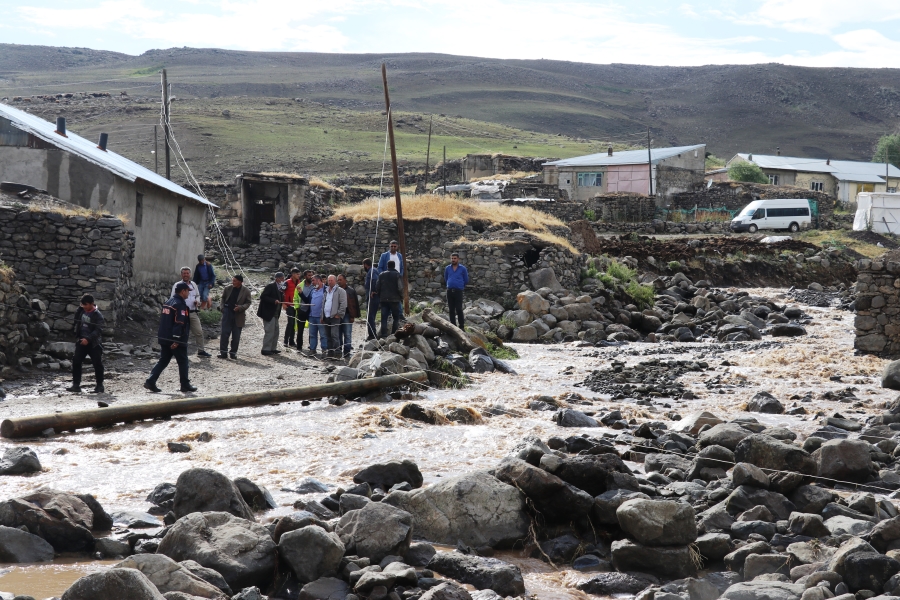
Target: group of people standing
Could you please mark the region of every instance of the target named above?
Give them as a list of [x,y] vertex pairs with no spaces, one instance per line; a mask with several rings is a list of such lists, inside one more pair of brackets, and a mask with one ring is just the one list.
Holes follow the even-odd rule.
[[[322,358],[348,358],[352,351],[352,328],[362,309],[366,310],[367,340],[386,337],[389,320],[394,334],[403,320],[404,280],[405,262],[396,241],[390,241],[389,250],[381,255],[376,267],[369,258],[363,261],[365,298],[360,299],[343,274],[325,276],[293,268],[287,278],[282,272],[275,273],[273,280],[261,292],[256,314],[263,322],[264,333],[261,355],[279,355],[280,316],[283,308],[287,318],[283,333],[283,347],[297,349],[310,356],[315,356],[321,346]],[[212,357],[206,350],[199,310],[212,308],[209,292],[216,282],[215,270],[203,255],[199,255],[196,268],[182,267],[180,280],[173,285],[170,299],[162,306],[157,337],[161,355],[143,386],[152,392],[161,392],[156,381],[174,357],[178,367],[182,393],[196,391],[189,378],[188,339],[193,336],[200,357]],[[73,384],[67,391],[80,392],[83,361],[89,357],[95,370],[95,393],[104,393],[101,334],[104,320],[91,295],[84,295],[75,316],[74,332],[77,341],[73,365]],[[218,358],[236,359],[252,296],[241,274],[236,274],[222,292],[220,307],[222,315]],[[451,322],[463,329],[463,291],[469,281],[468,271],[459,261],[459,255],[455,251],[443,273]],[[305,330],[309,331],[306,350],[302,350]],[[376,314],[381,310],[381,326],[376,329]]]

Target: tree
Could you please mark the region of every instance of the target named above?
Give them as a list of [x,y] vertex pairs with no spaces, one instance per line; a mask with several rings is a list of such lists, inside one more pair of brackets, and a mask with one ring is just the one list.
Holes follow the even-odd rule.
[[748,162],[738,162],[731,165],[728,170],[729,179],[733,181],[768,184],[769,180],[760,167],[754,163]]
[[871,162],[881,163],[888,162],[896,166],[900,166],[900,134],[892,134],[883,136],[878,140],[875,153]]

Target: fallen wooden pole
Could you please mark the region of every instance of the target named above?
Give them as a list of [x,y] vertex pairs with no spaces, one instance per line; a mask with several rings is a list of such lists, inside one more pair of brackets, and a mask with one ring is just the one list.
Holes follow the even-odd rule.
[[81,428],[111,426],[117,424],[157,418],[166,418],[175,415],[248,407],[321,398],[326,396],[360,394],[384,388],[399,386],[411,383],[428,383],[427,374],[423,371],[416,371],[411,373],[308,386],[220,396],[151,402],[88,410],[6,419],[0,425],[0,436],[7,438],[34,437],[51,428],[56,432],[71,431]]

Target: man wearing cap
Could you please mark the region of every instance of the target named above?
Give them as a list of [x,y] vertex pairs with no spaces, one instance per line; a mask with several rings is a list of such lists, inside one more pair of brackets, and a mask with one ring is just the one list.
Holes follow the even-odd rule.
[[395,240],[391,240],[389,247],[389,251],[384,252],[380,257],[378,264],[378,273],[385,273],[388,269],[388,262],[393,261],[395,267],[402,279],[405,270],[404,259],[403,255],[398,251],[398,242]]
[[[215,285],[216,277],[212,264],[208,262],[202,253],[198,257],[198,263],[194,269],[193,280],[197,285],[199,292],[199,308],[206,308],[207,310],[212,308],[212,303],[209,297],[209,290]],[[200,345],[200,350],[203,351],[203,345]]]
[[251,293],[243,284],[243,278],[242,274],[236,274],[232,279],[231,285],[225,287],[223,291],[220,306],[222,314],[219,358],[227,358],[229,349],[229,337],[231,338],[230,351],[230,358],[236,359],[242,329],[245,324],[246,312],[251,306]]
[[190,334],[189,308],[185,302],[191,290],[189,283],[180,282],[175,285],[175,295],[164,304],[161,313],[158,334],[158,342],[160,346],[160,357],[143,386],[151,392],[157,393],[162,390],[156,385],[157,380],[172,358],[176,360],[179,370],[180,386],[181,392],[193,392],[198,389],[191,384],[189,378],[188,341]]
[[284,294],[284,276],[283,272],[277,272],[274,277],[274,281],[266,286],[260,296],[257,314],[263,321],[264,327],[264,335],[262,347],[262,355],[266,356],[281,353],[277,348],[278,338],[280,330],[279,321]]
[[189,286],[189,294],[186,300],[186,303],[190,311],[189,315],[190,321],[190,330],[198,350],[197,355],[204,358],[213,356],[205,351],[205,344],[204,335],[199,315],[199,311],[201,302],[198,284],[191,280],[191,269],[186,266],[181,268],[181,281],[177,282],[173,286],[170,298],[176,297],[176,287],[182,283],[184,283]]

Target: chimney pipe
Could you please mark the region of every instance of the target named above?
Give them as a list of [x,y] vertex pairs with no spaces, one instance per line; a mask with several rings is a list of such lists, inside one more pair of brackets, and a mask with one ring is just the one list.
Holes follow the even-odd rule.
[[780,147],[776,147],[776,155],[779,156],[781,155]]
[[101,133],[99,139],[98,148],[104,151],[107,151],[108,135],[107,133]]
[[830,159],[829,157],[826,161],[826,165],[830,166]]
[[63,137],[67,137],[66,132],[66,117],[57,117],[57,124],[56,133],[63,136]]
[[608,156],[613,156],[613,148],[610,144],[608,147]]

